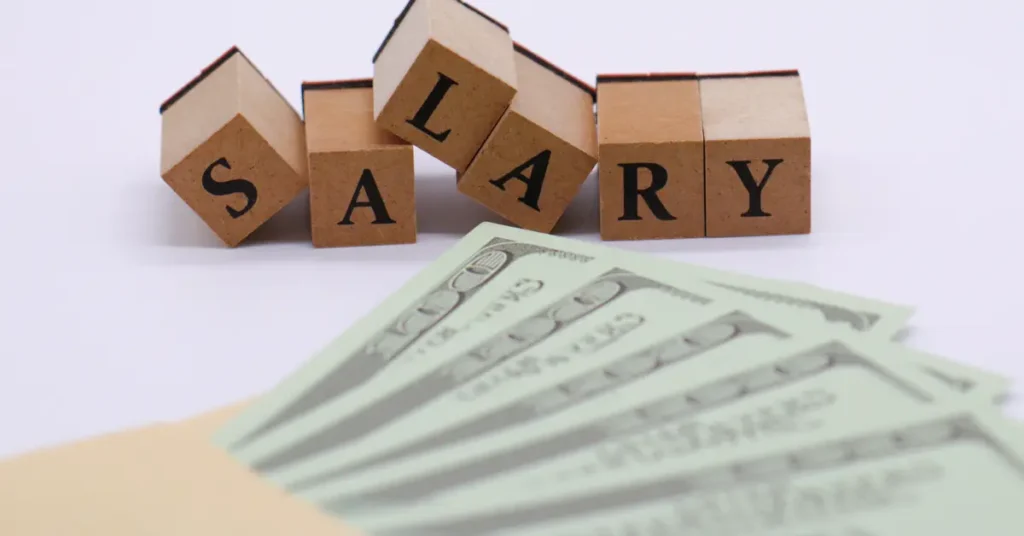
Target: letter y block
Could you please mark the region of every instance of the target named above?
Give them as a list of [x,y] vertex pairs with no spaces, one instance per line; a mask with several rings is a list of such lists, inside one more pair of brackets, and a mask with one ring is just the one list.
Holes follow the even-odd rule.
[[656,73],[647,74],[599,75],[597,81],[597,92],[599,151],[599,191],[600,235],[603,240],[626,240],[700,237],[704,235],[704,187],[703,136],[698,82],[694,74]]
[[373,113],[378,124],[460,172],[466,168],[515,95],[517,85],[511,38],[506,27],[460,0],[409,0],[374,57]]
[[184,202],[195,211],[226,245],[235,247],[306,188],[307,176],[304,133],[302,119],[286,100],[240,51],[234,46],[161,105],[161,177]]
[[805,234],[811,231],[811,140],[800,77],[797,71],[766,72],[699,75],[705,137],[707,237],[794,234]]

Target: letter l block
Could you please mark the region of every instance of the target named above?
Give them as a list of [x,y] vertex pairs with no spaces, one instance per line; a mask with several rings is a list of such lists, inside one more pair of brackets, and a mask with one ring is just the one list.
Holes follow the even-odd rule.
[[699,75],[705,138],[707,237],[797,234],[809,234],[811,226],[811,139],[800,79],[797,71],[766,72]]
[[239,49],[234,46],[161,105],[161,175],[164,181],[214,232],[227,246],[236,246],[303,191],[308,185],[303,124],[300,116]]
[[398,18],[374,58],[374,117],[378,124],[460,172],[465,169],[512,100],[517,87],[512,41],[507,28],[460,0],[410,0]]

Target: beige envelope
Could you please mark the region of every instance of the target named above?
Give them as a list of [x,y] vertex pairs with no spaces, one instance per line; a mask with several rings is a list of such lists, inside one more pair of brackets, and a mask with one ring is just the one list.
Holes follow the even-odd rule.
[[0,536],[278,536],[285,535],[320,536],[354,536],[360,533],[266,482],[211,443],[208,436],[244,405],[239,403],[180,422],[154,425],[30,453],[0,462]]

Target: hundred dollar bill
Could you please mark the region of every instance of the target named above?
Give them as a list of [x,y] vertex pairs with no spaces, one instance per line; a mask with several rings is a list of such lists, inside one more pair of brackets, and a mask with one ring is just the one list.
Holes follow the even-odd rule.
[[[351,327],[268,394],[262,397],[215,434],[217,443],[237,453],[283,424],[332,403],[353,407],[355,402],[347,398],[352,391],[381,389],[380,382],[393,377],[391,370],[437,352],[452,354],[479,342],[486,333],[506,329],[512,321],[540,302],[550,302],[552,289],[564,291],[568,283],[587,279],[593,274],[626,261],[643,266],[658,264],[662,270],[692,275],[730,292],[804,312],[873,336],[887,336],[895,327],[904,325],[912,310],[908,308],[810,288],[785,287],[775,288],[768,281],[686,265],[589,243],[484,222],[364,318]],[[955,379],[975,382],[973,376]]]
[[[264,475],[285,485],[294,492],[332,481],[350,483],[349,473],[368,469],[388,461],[470,438],[477,434],[516,424],[516,418],[527,421],[531,416],[514,410],[522,400],[527,405],[548,403],[547,411],[556,412],[554,393],[573,393],[582,400],[588,390],[596,394],[604,388],[613,389],[612,381],[600,382],[609,373],[623,384],[659,371],[665,367],[688,361],[721,347],[740,345],[751,349],[768,347],[789,334],[725,306],[706,306],[698,311],[655,287],[620,302],[532,352],[520,356],[457,388],[438,395],[437,399],[391,426],[385,427],[362,443],[294,467],[277,475]],[[678,352],[655,367],[645,370],[645,364],[658,365],[653,359],[637,359],[637,352],[672,331],[688,334],[688,338],[679,337]],[[567,396],[562,398],[563,407],[571,406],[576,401]],[[615,333],[617,340],[610,343],[604,333]],[[462,367],[464,363],[452,362],[453,367]]]
[[657,536],[673,534],[720,536],[817,536],[901,536],[905,535],[958,536],[965,534],[1012,536],[1024,533],[1024,454],[1020,433],[992,410],[974,407],[937,410],[872,429],[824,436],[803,444],[729,460],[648,481],[537,502],[489,509],[485,514],[458,515],[415,525],[394,519],[392,526],[373,529],[374,536],[451,536],[489,534],[505,536]]
[[[349,399],[363,398],[364,402],[345,406],[329,405],[279,428],[237,456],[274,481],[285,484],[329,471],[341,471],[358,461],[442,428],[445,420],[462,416],[459,412],[480,406],[480,399],[468,403],[459,399],[470,398],[492,398],[495,392],[512,392],[528,377],[514,378],[515,370],[539,361],[544,365],[543,378],[557,377],[615,351],[626,341],[642,341],[643,335],[670,328],[674,324],[688,324],[705,318],[707,308],[732,296],[696,280],[680,280],[671,284],[622,270],[613,270],[585,284],[473,348],[453,356],[439,351],[423,359],[422,364],[385,389],[364,390]],[[431,417],[423,418],[425,410]],[[414,420],[418,427],[408,425]]]
[[[888,417],[919,411],[924,406],[960,398],[955,392],[899,357],[897,345],[840,334],[811,336],[800,335],[766,348],[756,344],[724,346],[695,361],[683,360],[606,395],[582,402],[572,409],[526,425],[431,451],[300,493],[339,515],[382,508],[401,508],[405,519],[420,505],[432,514],[442,510],[437,501],[454,504],[527,494],[546,494],[590,487],[596,481],[654,474],[712,453],[716,456],[734,449],[761,447],[845,425],[852,421],[870,422],[882,411]],[[790,329],[779,317],[761,320],[747,312],[746,325],[760,324],[784,332]],[[639,367],[653,359],[631,356]],[[539,405],[545,400],[524,400]]]
[[[608,359],[595,355],[575,368],[561,368],[580,348],[574,343],[551,356],[526,355],[464,390],[449,395],[439,412],[455,418],[446,420],[451,425],[439,427],[439,419],[419,414],[413,417],[429,422],[431,427],[421,439],[410,442],[405,438],[405,446],[391,449],[356,464],[352,468],[362,471],[379,464],[526,423],[567,411],[596,396],[611,392],[650,376],[663,373],[668,367],[693,361],[724,345],[731,345],[743,337],[762,351],[777,339],[788,338],[795,329],[768,324],[747,313],[726,308],[720,315],[711,309],[705,314],[712,319],[692,326],[687,322],[681,322],[668,311],[659,311],[664,328],[657,330],[673,334],[638,350],[621,352],[621,348],[601,348],[615,352]],[[291,485],[292,490],[301,489],[340,476],[327,471]],[[645,342],[654,337],[639,333]]]
[[977,368],[968,366],[938,355],[931,353],[905,347],[904,353],[907,358],[918,363],[929,363],[925,367],[926,372],[949,386],[953,389],[976,400],[991,403],[1000,403],[1011,393],[1012,383],[1008,377]]
[[822,318],[831,324],[843,325],[852,330],[888,340],[906,327],[906,322],[913,313],[912,308],[793,282],[775,280],[720,270],[676,261],[658,256],[633,252],[600,244],[590,243],[484,222],[478,228],[487,228],[508,239],[565,248],[599,258],[614,258],[617,267],[637,271],[642,267],[653,271],[648,273],[672,273],[697,278],[717,287],[764,302],[769,302]]
[[552,293],[562,293],[568,285],[606,270],[592,255],[505,238],[494,228],[480,227],[470,233],[366,316],[353,325],[273,390],[256,401],[214,435],[217,443],[230,448],[242,448],[286,422],[335,400],[391,370],[433,351],[441,351],[463,340],[478,340],[487,333],[503,329],[539,304],[550,300]]
[[[498,408],[490,411],[478,411],[476,416],[464,413],[457,407],[449,414],[459,416],[456,425],[438,430],[438,420],[428,420],[434,427],[426,437],[409,443],[402,447],[387,449],[351,466],[361,471],[379,464],[539,419],[570,409],[596,395],[617,389],[653,374],[661,373],[665,367],[682,360],[691,360],[705,352],[743,336],[755,334],[788,337],[787,329],[797,331],[791,323],[784,328],[777,311],[762,312],[771,314],[773,325],[760,322],[746,313],[734,312],[687,331],[682,331],[652,345],[622,357],[617,357],[612,363],[564,381],[535,393],[516,393],[515,403],[498,402]],[[889,343],[880,345],[883,352],[890,352],[890,359],[897,359],[917,366],[919,370],[939,380],[946,388],[962,395],[970,395],[980,402],[997,401],[1009,390],[1010,382],[1006,378],[969,369],[937,356]],[[528,355],[499,371],[498,381],[541,375],[548,361]],[[348,471],[325,471],[291,483],[291,490],[300,490],[336,478]],[[472,402],[479,399],[461,392],[457,399],[462,402]],[[487,390],[488,383],[484,380],[475,389]],[[759,310],[756,305],[747,304],[746,310]],[[959,371],[959,376],[952,376],[946,371]],[[672,329],[683,329],[678,324]]]

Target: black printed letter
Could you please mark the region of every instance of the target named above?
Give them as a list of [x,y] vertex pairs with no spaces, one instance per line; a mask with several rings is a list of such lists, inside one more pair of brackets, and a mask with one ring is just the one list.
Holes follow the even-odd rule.
[[[373,224],[392,224],[396,222],[390,218],[374,177],[369,169],[364,169],[355,189],[354,193],[343,219],[337,225],[352,225],[351,217],[352,213],[356,207],[368,207],[373,210],[375,217]],[[366,192],[367,201],[358,201],[361,190]]]
[[[544,150],[504,176],[498,179],[491,180],[490,183],[504,191],[506,183],[512,179],[516,179],[526,184],[526,191],[518,200],[529,207],[539,212],[540,209],[538,205],[544,180],[549,163],[551,154],[551,150]],[[533,168],[529,176],[523,174],[529,168]]]
[[441,101],[452,86],[458,85],[456,82],[442,73],[438,73],[439,78],[434,87],[412,119],[405,121],[439,142],[444,142],[450,133],[450,129],[440,133],[429,130],[426,124],[436,110]]
[[247,200],[246,206],[239,211],[227,205],[226,210],[231,217],[237,219],[251,210],[257,200],[257,189],[252,182],[242,179],[237,179],[220,182],[213,179],[212,172],[215,167],[220,166],[230,170],[231,168],[226,158],[222,157],[209,165],[203,173],[202,186],[207,192],[215,196],[222,196],[239,193],[244,195]]
[[[654,163],[629,163],[618,165],[623,168],[623,215],[617,221],[633,221],[641,219],[638,213],[638,204],[641,197],[657,219],[665,221],[676,220],[674,216],[669,213],[658,197],[657,192],[667,184],[668,177],[666,169],[661,165]],[[651,173],[652,178],[650,186],[641,190],[639,187],[638,172],[640,168],[648,169]]]
[[758,184],[753,177],[749,168],[750,161],[730,161],[725,162],[732,167],[736,172],[747,191],[749,196],[749,207],[747,211],[740,216],[745,217],[767,217],[772,215],[763,211],[761,194],[771,175],[776,166],[784,161],[781,159],[767,159],[762,161],[767,164],[768,168],[764,176]]

